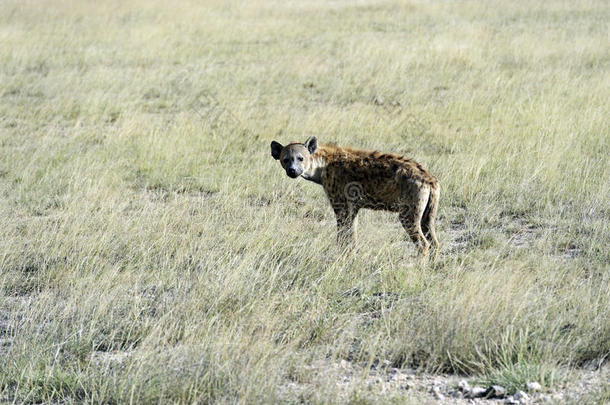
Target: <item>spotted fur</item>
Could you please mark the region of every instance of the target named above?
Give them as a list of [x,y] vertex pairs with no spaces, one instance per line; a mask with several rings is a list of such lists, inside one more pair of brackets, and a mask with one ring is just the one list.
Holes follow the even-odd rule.
[[440,190],[437,179],[416,162],[401,155],[341,147],[334,145],[318,146],[316,137],[310,137],[304,144],[294,143],[284,146],[274,141],[271,145],[272,156],[279,161],[290,177],[301,177],[322,185],[334,210],[337,219],[338,241],[341,245],[347,245],[356,239],[357,217],[358,211],[363,208],[397,212],[402,225],[421,253],[426,254],[430,247],[436,248],[439,244],[435,234],[435,220],[437,212]]

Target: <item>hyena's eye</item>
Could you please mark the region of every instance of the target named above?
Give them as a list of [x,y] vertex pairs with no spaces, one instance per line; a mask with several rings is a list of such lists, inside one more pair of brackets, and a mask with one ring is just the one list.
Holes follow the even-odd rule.
[[298,159],[299,161],[303,161],[303,157],[301,156],[299,156]]
[[290,161],[288,160],[290,159],[286,158],[282,160],[284,161],[283,162],[286,164]]

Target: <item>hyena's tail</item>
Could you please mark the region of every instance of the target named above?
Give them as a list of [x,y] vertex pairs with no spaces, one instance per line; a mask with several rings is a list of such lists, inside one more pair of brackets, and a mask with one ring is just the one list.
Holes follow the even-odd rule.
[[438,248],[439,243],[435,233],[435,220],[437,213],[440,194],[440,188],[437,182],[430,186],[430,195],[422,217],[421,224],[422,232],[433,248]]

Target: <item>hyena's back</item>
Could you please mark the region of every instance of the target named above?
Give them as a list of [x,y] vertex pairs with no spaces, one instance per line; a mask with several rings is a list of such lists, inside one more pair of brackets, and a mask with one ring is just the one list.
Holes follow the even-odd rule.
[[412,205],[420,193],[429,189],[438,188],[438,183],[435,177],[430,174],[418,163],[399,155],[340,148],[334,155],[328,157],[324,183],[323,184],[330,198],[341,199],[345,197],[358,205],[358,208],[366,208],[399,211],[404,208],[405,204]]

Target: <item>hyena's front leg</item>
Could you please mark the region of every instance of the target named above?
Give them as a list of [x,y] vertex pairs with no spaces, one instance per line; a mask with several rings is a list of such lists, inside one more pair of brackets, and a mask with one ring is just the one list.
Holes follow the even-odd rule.
[[336,216],[337,224],[337,243],[343,248],[350,246],[355,242],[357,234],[357,217],[358,209],[349,203],[341,202],[331,202]]

